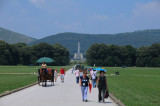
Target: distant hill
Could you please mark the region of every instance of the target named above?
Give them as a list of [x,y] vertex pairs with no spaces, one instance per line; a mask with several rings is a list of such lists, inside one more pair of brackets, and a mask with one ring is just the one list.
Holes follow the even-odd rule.
[[115,34],[87,34],[69,33],[61,33],[54,35],[49,36],[42,39],[40,39],[31,43],[30,44],[30,45],[37,44],[43,42],[51,44],[58,43],[59,43],[68,48],[71,54],[77,52],[77,46],[79,41],[81,44],[81,52],[84,53],[85,53],[88,48],[93,44],[98,43],[113,44],[122,46],[125,45],[131,45],[138,48],[138,47],[147,46],[148,46],[154,43],[160,43],[160,29],[156,29],[154,30],[149,30],[139,31],[123,33]]
[[36,40],[36,39],[29,37],[25,35],[20,34],[6,29],[0,27],[0,40],[3,40],[8,43],[12,44],[20,42],[22,43],[26,43],[27,44],[32,42]]

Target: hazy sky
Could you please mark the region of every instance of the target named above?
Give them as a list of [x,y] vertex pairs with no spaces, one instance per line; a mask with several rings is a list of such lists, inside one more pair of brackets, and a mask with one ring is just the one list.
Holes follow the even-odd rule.
[[137,30],[150,29],[160,29],[160,0],[0,0],[0,27],[1,27],[23,34],[36,38],[40,38],[51,35],[64,32],[90,33],[95,34],[99,33],[100,34],[118,33],[125,32],[129,32]]

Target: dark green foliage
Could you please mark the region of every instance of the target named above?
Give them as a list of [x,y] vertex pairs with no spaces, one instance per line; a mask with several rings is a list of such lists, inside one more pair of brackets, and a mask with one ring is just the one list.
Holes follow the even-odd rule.
[[87,51],[86,56],[87,54],[87,63],[88,65],[92,65],[96,64],[96,66],[120,66],[124,65],[129,66],[135,66],[146,67],[144,66],[153,67],[160,67],[160,44],[156,43],[158,44],[154,44],[148,47],[142,47],[138,49],[137,49],[133,47],[128,45],[126,46],[107,45],[105,44],[95,44],[90,47]]
[[36,39],[33,38],[28,36],[17,33],[6,29],[0,27],[0,40],[4,40],[6,42],[10,44],[18,43],[19,42],[26,43],[27,44],[32,42],[36,40]]
[[13,45],[8,45],[10,44],[3,42],[5,41],[0,41],[0,64],[3,65],[15,65],[19,63],[20,59],[19,60],[20,56],[20,55],[17,47]]
[[146,47],[142,47],[138,49],[136,54],[137,58],[136,63],[137,66],[143,66],[156,67],[160,67],[160,44],[153,44],[152,46]]
[[19,48],[14,45],[10,45],[11,47],[10,51],[11,55],[11,58],[12,60],[10,64],[13,65],[17,65],[20,61],[20,54],[18,49]]
[[37,44],[43,42],[45,42],[51,44],[59,43],[68,48],[70,52],[70,54],[73,58],[73,53],[77,52],[77,43],[80,42],[81,42],[81,52],[84,53],[85,53],[90,46],[96,43],[112,44],[121,46],[130,45],[137,48],[144,46],[149,46],[153,44],[154,43],[160,43],[160,30],[145,30],[143,31],[139,31],[127,33],[111,34],[86,34],[68,33],[62,33],[54,35],[49,36],[39,40],[33,42],[29,45]]
[[36,58],[34,59],[32,59],[36,56],[32,55],[33,49],[32,47],[28,46],[23,48],[20,50],[21,59],[20,57],[20,64],[25,65],[27,65],[35,63]]
[[68,64],[70,59],[69,54],[69,53],[68,49],[57,43],[53,45],[54,55],[53,60],[54,58],[55,63],[54,61],[54,65],[58,65],[62,66]]
[[36,64],[36,62],[39,58],[44,57],[49,57],[53,59],[54,59],[54,65],[65,65],[69,64],[69,53],[68,49],[59,44],[57,44],[53,45],[53,46],[46,43],[42,43],[35,45],[31,46],[27,46],[27,45],[23,43],[11,44],[5,43],[4,41],[0,41],[0,65],[14,65],[21,64],[23,65]]
[[33,48],[32,56],[33,54],[36,58],[36,60],[37,60],[42,57],[48,57],[53,58],[54,56],[53,46],[46,43],[39,43],[41,44],[33,45],[32,50]]
[[93,45],[88,49],[86,54],[87,56],[87,61],[88,65],[91,65],[96,64],[96,66],[123,66],[121,65],[134,66],[135,64],[135,57],[136,49],[133,47],[128,45],[128,46],[121,47],[119,46],[113,45],[99,44],[95,44]]
[[14,45],[19,48],[22,48],[27,46],[27,44],[23,43],[15,43]]

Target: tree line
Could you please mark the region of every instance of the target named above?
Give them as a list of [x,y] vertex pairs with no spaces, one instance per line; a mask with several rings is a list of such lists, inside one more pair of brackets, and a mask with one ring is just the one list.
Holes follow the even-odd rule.
[[[160,67],[160,43],[152,44],[151,46],[143,47],[137,49],[130,45],[125,46],[109,45],[105,44],[101,43],[103,44],[94,44],[86,51],[87,63],[88,65],[92,65],[96,64],[96,66],[124,66],[137,66],[142,67],[146,66],[151,67]],[[55,62],[51,65],[68,65],[70,60],[69,50],[60,44],[56,43],[53,45],[51,45],[47,43],[41,43],[30,46],[29,46],[24,43],[9,44],[3,41],[0,41],[0,65],[18,65],[16,64],[26,65],[33,64],[38,65],[36,62],[39,58],[44,57],[48,57],[52,58]]]
[[65,65],[69,64],[69,62],[70,58],[68,49],[61,45],[57,43],[56,43],[53,45],[52,45],[45,43],[40,43],[35,45],[29,46],[24,43],[9,44],[3,41],[0,41],[0,65],[18,65],[16,64],[26,65],[33,64],[37,65],[36,61],[40,58],[43,57],[49,57],[53,59],[54,61],[52,65]]
[[[134,47],[138,48],[144,46],[148,46],[154,43],[160,43],[160,29],[154,29],[150,30],[143,30],[134,32],[130,32],[114,34],[91,34],[73,33],[68,32],[66,33],[61,33],[54,35],[49,36],[35,41],[29,44],[32,45],[37,44],[43,42],[47,43],[52,45],[57,42],[68,48],[69,52],[70,52],[70,56],[73,57],[75,55],[73,54],[77,52],[77,45],[79,41],[80,43],[81,48],[80,52],[85,54],[89,47],[94,44],[97,43],[99,43],[112,44],[121,46],[126,45],[131,45]],[[117,39],[118,37],[118,41]],[[85,55],[84,56],[85,58]]]
[[93,66],[94,64],[97,66],[137,66],[142,67],[146,66],[151,67],[160,67],[160,43],[152,44],[151,46],[138,48],[138,49],[133,47],[129,45],[125,46],[109,45],[105,44],[101,43],[103,44],[94,44],[87,50],[86,54],[87,60],[87,64]]

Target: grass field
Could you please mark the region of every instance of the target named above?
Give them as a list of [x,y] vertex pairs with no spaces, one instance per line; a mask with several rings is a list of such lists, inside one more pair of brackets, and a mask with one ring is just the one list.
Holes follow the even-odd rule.
[[[125,105],[130,106],[160,106],[160,68],[144,68],[132,67],[124,68],[116,67],[118,68],[110,67],[105,68],[109,71],[107,71],[108,78],[107,76],[109,90],[114,96],[122,101]],[[0,74],[0,93],[2,93],[6,91],[8,91],[24,86],[28,85],[37,81],[37,76],[35,75],[30,75],[26,74],[22,75],[10,75]],[[36,68],[40,68],[40,66],[28,67],[30,66],[0,66],[0,73],[32,73],[37,72]],[[120,75],[118,76],[114,76],[116,75],[110,76],[110,75],[115,73],[115,71],[119,71],[120,73]],[[51,68],[57,68],[58,70],[59,71],[61,67],[57,66],[49,67]],[[64,68],[67,70],[72,67],[70,66],[66,66]]]
[[109,70],[107,71],[107,75],[114,74],[115,70],[120,72],[120,75],[118,76],[109,76],[107,77],[109,90],[114,96],[122,101],[125,105],[130,106],[160,106],[160,68],[137,68],[137,67],[121,69],[123,68],[114,68],[109,67],[105,69]]
[[[38,79],[37,80],[37,75],[31,75],[27,73],[31,73],[37,73],[37,69],[35,68],[40,68],[40,66],[28,67],[30,66],[0,66],[0,94],[5,92],[7,91],[11,91],[11,90],[19,88],[30,84],[35,83]],[[62,67],[58,66],[50,66],[47,68],[51,68],[59,70],[58,71],[63,67],[66,69],[67,70],[72,67],[70,66],[62,66]],[[16,73],[18,74],[3,74],[1,73]],[[26,73],[26,74],[21,75],[19,74],[17,73]]]
[[[0,66],[0,73],[32,73],[37,72],[35,73],[39,72],[36,70],[42,67],[40,66]],[[48,68],[58,69],[57,70],[59,71],[62,67],[66,69],[67,71],[70,67],[71,69],[71,66],[48,66]]]
[[2,76],[0,73],[0,93],[7,92],[5,91],[10,91],[14,89],[22,87],[36,82],[37,80],[37,76],[33,75],[6,75],[2,74]]

